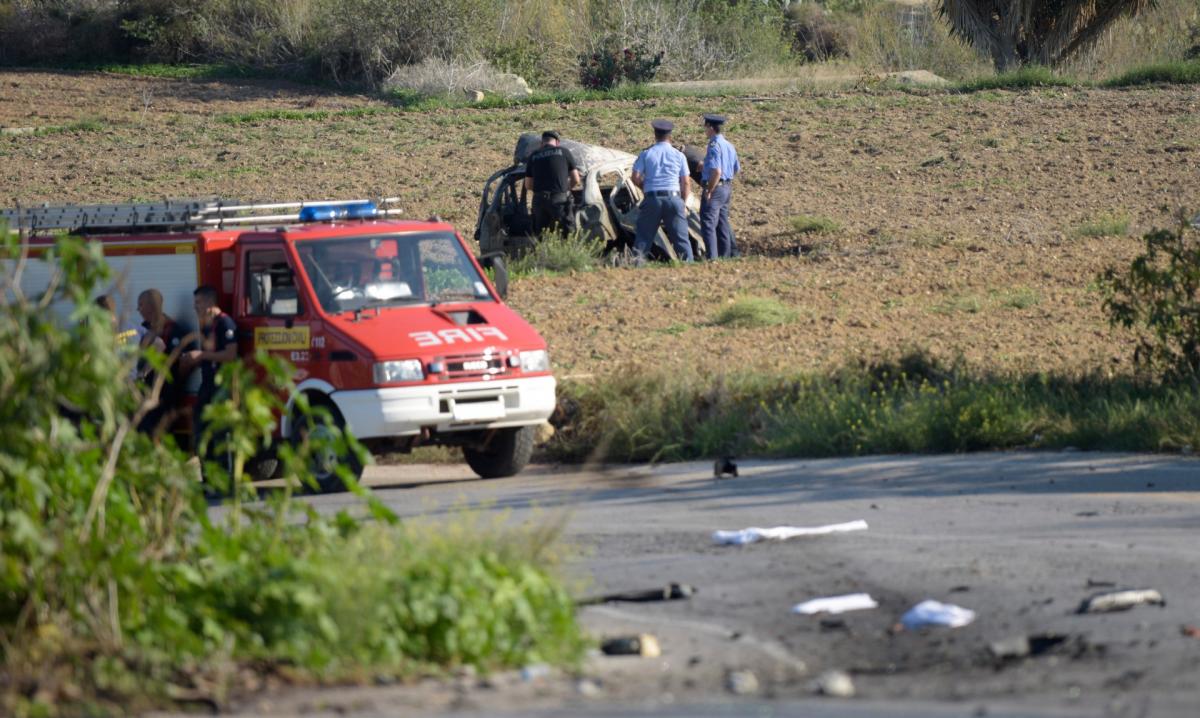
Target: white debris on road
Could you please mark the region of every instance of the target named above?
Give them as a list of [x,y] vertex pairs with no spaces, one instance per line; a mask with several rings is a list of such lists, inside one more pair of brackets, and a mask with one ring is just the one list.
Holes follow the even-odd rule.
[[713,541],[718,544],[727,545],[743,545],[765,540],[785,540],[797,537],[821,535],[865,530],[869,527],[864,519],[849,522],[816,527],[804,527],[782,526],[767,528],[752,527],[739,530],[718,530],[713,533]]
[[920,602],[901,617],[900,621],[905,629],[914,630],[928,626],[943,626],[953,628],[965,626],[973,622],[975,618],[975,612],[952,604],[943,603],[931,599]]
[[868,593],[857,593],[832,597],[826,597],[814,599],[797,604],[792,608],[793,612],[806,615],[812,615],[820,613],[839,614],[844,612],[877,608],[878,604]]

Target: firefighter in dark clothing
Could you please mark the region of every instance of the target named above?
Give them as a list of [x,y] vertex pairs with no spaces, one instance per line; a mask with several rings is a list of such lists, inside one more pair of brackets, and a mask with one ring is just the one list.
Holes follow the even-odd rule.
[[[141,326],[146,330],[139,345],[143,348],[153,346],[168,356],[168,365],[157,404],[147,412],[138,427],[139,431],[154,436],[167,429],[172,423],[176,409],[182,402],[186,381],[181,367],[173,365],[194,345],[189,339],[190,330],[163,310],[163,296],[159,290],[152,288],[142,292],[137,298],[137,309],[144,321]],[[139,366],[139,376],[148,390],[156,383],[156,372],[142,361]]]
[[[202,459],[219,460],[226,457],[225,466],[227,471],[231,469],[227,456],[223,457],[215,451],[224,440],[221,436],[205,436],[204,410],[216,397],[217,391],[216,378],[221,364],[237,360],[237,327],[233,320],[218,307],[217,292],[212,286],[204,285],[194,290],[194,305],[202,335],[202,349],[187,352],[189,366],[199,366],[201,371],[201,384],[194,409],[193,419],[195,448]],[[201,445],[207,437],[207,446]]]
[[525,189],[532,192],[532,221],[534,234],[539,234],[556,226],[560,233],[565,234],[571,230],[571,191],[581,184],[580,175],[575,159],[569,150],[560,146],[560,135],[554,131],[547,131],[542,134],[542,146],[531,155],[526,164]]

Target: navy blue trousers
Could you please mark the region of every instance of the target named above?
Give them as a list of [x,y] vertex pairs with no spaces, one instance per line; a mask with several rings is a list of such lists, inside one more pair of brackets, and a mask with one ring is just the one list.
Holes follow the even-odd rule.
[[702,199],[700,212],[701,220],[701,234],[706,247],[709,259],[726,258],[736,256],[736,243],[729,219],[729,207],[732,191],[731,184],[727,182],[720,182],[706,201]]
[[688,233],[686,207],[682,198],[678,195],[659,197],[647,192],[639,208],[634,246],[634,254],[643,258],[649,253],[654,237],[660,226],[664,227],[666,234],[674,249],[678,259],[689,262],[693,260],[692,248]]

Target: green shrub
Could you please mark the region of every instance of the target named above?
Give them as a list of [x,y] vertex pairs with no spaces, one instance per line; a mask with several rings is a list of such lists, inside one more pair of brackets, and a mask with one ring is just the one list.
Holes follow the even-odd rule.
[[1130,221],[1129,215],[1124,214],[1106,214],[1088,221],[1075,228],[1073,234],[1079,237],[1104,237],[1123,236],[1128,233]]
[[807,234],[811,233],[822,234],[835,232],[841,229],[840,225],[835,221],[829,218],[821,216],[801,215],[789,219],[793,232],[801,234]]
[[603,44],[600,49],[580,56],[579,63],[580,70],[579,81],[581,86],[587,89],[608,90],[622,83],[643,84],[653,79],[662,63],[663,51],[652,55],[644,45],[640,44],[629,47],[622,47],[610,41]]
[[1111,267],[1097,279],[1105,292],[1104,307],[1112,324],[1136,330],[1139,334],[1134,358],[1141,367],[1170,376],[1200,377],[1200,231],[1182,215],[1176,230],[1155,230],[1144,235],[1145,251],[1134,259],[1127,269]]
[[1072,87],[1078,84],[1074,79],[1057,74],[1048,68],[1040,66],[1028,66],[1018,70],[970,79],[958,84],[955,89],[962,92],[975,92],[993,90],[1022,90],[1049,87]]
[[552,231],[545,231],[524,254],[511,262],[509,271],[515,276],[526,276],[550,273],[561,273],[593,270],[601,265],[604,248],[604,243],[577,231],[564,236]]
[[1103,83],[1107,87],[1124,87],[1151,84],[1200,84],[1200,58],[1187,61],[1180,61],[1150,65],[1138,66]]
[[[288,482],[260,503],[246,479],[246,465],[268,443],[294,370],[283,361],[259,355],[260,381],[239,361],[226,366],[218,378],[224,397],[210,405],[205,418],[233,457],[230,472],[209,463],[208,478],[232,495],[219,519],[210,517],[197,470],[169,439],[158,445],[132,429],[148,397],[127,378],[139,355],[119,344],[111,317],[93,303],[93,292],[111,279],[96,244],[67,236],[52,251],[62,272],[49,297],[20,297],[9,262],[0,276],[0,293],[13,299],[0,305],[0,518],[0,714],[15,715],[134,713],[179,698],[222,704],[239,670],[287,665],[291,671],[326,680],[369,673],[402,676],[434,666],[472,664],[484,669],[536,661],[572,662],[583,648],[571,601],[554,574],[554,529],[486,529],[465,520],[433,530],[399,526],[392,513],[346,475],[342,476],[376,522],[368,527],[345,512],[326,517],[292,500],[292,493],[313,480],[307,469],[313,451],[361,451],[352,437],[331,430],[332,446],[306,442],[278,446]],[[75,307],[64,323],[45,307],[54,298]],[[21,256],[17,237],[2,231],[4,258]],[[317,421],[329,419],[298,398],[295,409]],[[151,351],[143,358],[162,370],[166,357]]]
[[715,325],[739,328],[747,328],[771,326],[789,323],[796,319],[796,311],[774,299],[759,297],[743,297],[725,306],[717,312],[712,321]]

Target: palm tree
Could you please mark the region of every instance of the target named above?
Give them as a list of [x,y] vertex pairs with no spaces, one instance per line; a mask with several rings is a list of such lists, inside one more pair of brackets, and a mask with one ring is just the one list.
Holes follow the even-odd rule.
[[957,34],[976,47],[989,52],[998,72],[1029,63],[1051,66],[1059,64],[1098,40],[1115,21],[1126,16],[1132,17],[1152,7],[1157,0],[941,0],[940,11],[949,21]]

